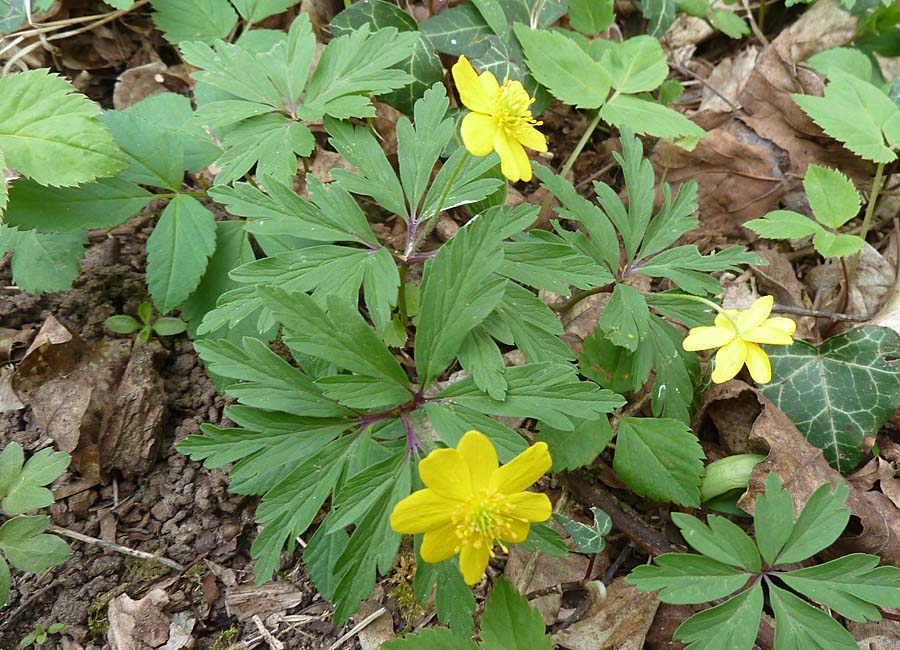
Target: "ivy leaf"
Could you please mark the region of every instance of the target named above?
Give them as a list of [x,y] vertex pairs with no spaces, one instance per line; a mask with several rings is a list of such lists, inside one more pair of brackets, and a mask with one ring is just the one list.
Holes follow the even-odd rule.
[[10,443],[4,449],[0,457],[0,495],[4,512],[12,516],[51,505],[54,501],[52,492],[44,486],[48,485],[58,478],[68,466],[71,458],[67,453],[55,452],[49,448],[39,451],[22,465],[23,455],[22,448],[16,443]]
[[532,525],[527,539],[519,544],[521,549],[530,552],[534,552],[538,551],[549,557],[566,557],[569,553],[568,547],[558,532],[549,526],[539,523]]
[[455,635],[448,628],[433,627],[424,629],[416,633],[407,635],[399,639],[388,641],[382,645],[382,650],[478,650],[476,645],[470,640],[462,639]]
[[829,615],[789,592],[771,583],[769,589],[769,596],[775,619],[776,636],[775,641],[779,650],[858,650],[858,645],[849,632]]
[[580,32],[589,36],[598,34],[611,25],[615,19],[614,4],[613,0],[569,0],[569,19],[572,27]]
[[565,103],[581,108],[596,108],[602,105],[606,100],[610,85],[609,75],[603,66],[592,58],[571,39],[558,32],[543,30],[533,30],[524,25],[516,24],[515,33],[522,45],[529,68],[536,79],[542,84],[556,97]]
[[535,440],[545,442],[548,446],[552,460],[552,471],[557,472],[576,469],[591,464],[609,443],[612,437],[612,432],[608,419],[602,417],[596,420],[586,419],[577,421],[571,431],[561,430],[542,424]]
[[605,546],[604,538],[610,531],[612,527],[612,521],[605,512],[596,507],[591,507],[594,520],[592,527],[559,514],[554,514],[554,518],[570,535],[581,553],[592,554],[601,552]]
[[659,591],[659,597],[662,602],[673,604],[688,604],[703,603],[725,597],[743,587],[753,575],[749,573],[701,555],[672,553],[668,553],[656,557],[653,565],[642,565],[633,570],[627,579],[630,584],[643,591]]
[[774,382],[761,387],[761,392],[787,414],[811,444],[822,449],[828,462],[838,471],[850,472],[862,458],[861,444],[865,436],[875,434],[900,405],[900,374],[891,360],[900,348],[900,336],[892,329],[874,326],[862,326],[832,337],[817,348],[800,340],[788,347],[770,347],[766,350],[772,362]]
[[156,25],[170,43],[177,44],[186,41],[199,41],[210,44],[217,39],[223,39],[228,36],[237,23],[238,15],[229,3],[218,0],[151,0],[154,11],[153,18]]
[[861,207],[860,198],[852,182],[838,170],[824,167],[814,164],[809,164],[803,183],[811,209],[817,220],[825,225],[835,229],[839,228],[858,214]]
[[482,650],[552,650],[551,638],[544,632],[545,627],[540,613],[529,605],[527,600],[504,578],[500,577],[494,584],[492,591],[485,604],[485,610],[481,625]]
[[750,650],[754,648],[763,609],[764,599],[762,586],[758,584],[716,606],[693,615],[682,623],[672,637],[687,644],[686,650]]
[[897,159],[893,149],[900,145],[900,138],[888,129],[890,120],[896,121],[900,108],[877,87],[852,75],[833,70],[831,82],[825,87],[823,98],[796,94],[791,97],[828,135],[843,143],[849,150],[866,159],[878,163],[886,163]]
[[474,4],[466,3],[465,4],[448,8],[423,22],[420,27],[422,31],[440,52],[456,56],[464,54],[475,60],[487,50],[487,39],[494,34]]
[[703,472],[703,451],[696,438],[685,424],[677,420],[658,418],[621,418],[613,467],[617,475],[638,495],[698,508],[700,502],[700,485]]
[[21,570],[36,573],[40,573],[58,564],[65,562],[71,556],[71,549],[63,540],[56,536],[42,533],[50,526],[50,518],[46,516],[19,516],[8,520],[0,527],[0,547],[11,564]]
[[702,128],[680,113],[657,103],[629,95],[617,95],[610,99],[603,107],[600,112],[603,120],[619,128],[628,127],[638,134],[649,135],[663,139],[674,139],[686,137],[702,138],[707,134]]
[[13,280],[20,289],[28,293],[60,291],[68,289],[80,271],[80,261],[84,257],[87,238],[85,231],[77,231],[60,233],[40,232],[36,230],[20,231],[13,227],[0,225],[0,251],[14,250],[12,264]]
[[5,159],[5,166],[16,170],[40,184],[55,186],[71,186],[113,175],[126,165],[109,131],[97,118],[100,112],[96,105],[83,95],[72,92],[76,89],[64,79],[43,68],[3,77],[0,81],[0,150]]
[[161,313],[167,313],[184,302],[199,285],[215,247],[216,239],[216,222],[213,214],[193,197],[179,193],[166,207],[147,242],[147,280],[153,301]]
[[642,16],[649,21],[647,32],[651,37],[660,38],[675,20],[676,4],[675,0],[642,0],[641,5]]

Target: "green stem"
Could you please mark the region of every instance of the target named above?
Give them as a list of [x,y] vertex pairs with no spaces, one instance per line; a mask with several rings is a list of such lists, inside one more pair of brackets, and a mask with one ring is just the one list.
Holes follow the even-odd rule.
[[[869,200],[864,217],[859,236],[865,242],[869,230],[873,219],[877,199],[883,183],[883,174],[885,163],[878,163]],[[861,253],[861,250],[852,258],[850,270],[847,291],[849,292],[850,288],[850,284],[853,280],[857,269]]]
[[767,7],[766,0],[761,0],[758,12],[757,23],[761,32],[764,28],[764,23],[766,15],[766,11]]
[[408,321],[407,292],[406,293],[407,279],[409,268],[409,264],[400,265],[399,273],[400,281],[398,299],[398,307],[402,326],[405,331]]
[[737,324],[727,310],[720,305],[708,299],[698,296],[690,294],[667,294],[679,298],[705,305],[713,309],[718,313],[724,316],[732,325],[736,331],[739,330]]
[[408,231],[407,244],[404,253],[404,258],[407,259],[415,253],[430,233],[437,221],[452,187],[463,166],[471,154],[466,150],[453,170],[444,189],[441,194],[434,213],[426,218],[422,224],[417,217],[411,217]]
[[613,284],[607,284],[609,285],[600,286],[578,292],[573,295],[563,303],[559,305],[550,305],[550,309],[558,313],[564,313],[589,296],[601,293],[608,293]]
[[[580,139],[564,164],[559,173],[563,178],[570,172],[580,154],[593,134],[601,119],[599,110],[597,114],[591,121],[586,128]],[[546,218],[548,212],[552,201],[552,194],[548,194],[541,205],[539,216],[539,222]]]

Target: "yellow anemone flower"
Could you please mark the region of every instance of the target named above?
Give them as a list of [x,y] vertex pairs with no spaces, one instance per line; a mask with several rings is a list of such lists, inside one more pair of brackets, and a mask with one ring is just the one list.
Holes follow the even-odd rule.
[[424,534],[419,555],[428,563],[438,563],[459,553],[461,570],[467,585],[477,584],[483,576],[496,542],[505,550],[503,542],[520,543],[527,539],[531,522],[544,522],[552,515],[552,505],[545,494],[524,491],[550,469],[552,463],[547,445],[540,441],[500,468],[495,448],[486,436],[474,429],[463,436],[456,449],[440,449],[433,451],[419,463],[419,474],[426,488],[415,492],[398,503],[391,514],[390,525],[394,531],[405,534]]
[[533,118],[529,107],[535,101],[518,81],[505,79],[502,87],[490,71],[485,71],[479,76],[466,58],[461,55],[452,68],[452,73],[462,104],[471,111],[463,120],[461,127],[461,136],[466,149],[475,156],[485,156],[496,150],[501,160],[501,171],[510,181],[531,180],[533,171],[523,145],[540,152],[548,151],[546,137],[533,127],[543,124]]
[[759,344],[778,345],[792,345],[796,324],[793,320],[783,317],[769,318],[774,300],[770,295],[757,299],[747,311],[729,310],[717,315],[713,326],[692,328],[683,343],[683,348],[688,351],[694,351],[720,348],[715,357],[715,366],[712,376],[713,383],[723,383],[735,377],[745,364],[756,383],[768,383],[771,379],[771,365],[768,357]]

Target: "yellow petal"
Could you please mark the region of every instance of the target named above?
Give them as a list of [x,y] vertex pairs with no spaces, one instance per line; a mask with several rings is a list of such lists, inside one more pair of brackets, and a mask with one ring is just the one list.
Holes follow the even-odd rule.
[[720,327],[733,330],[736,332],[736,323],[740,313],[738,310],[724,310],[724,313],[718,312],[714,321],[714,325]]
[[493,113],[493,98],[486,92],[485,87],[475,71],[465,56],[460,56],[458,60],[452,67],[452,74],[462,104],[471,110],[483,113]]
[[713,383],[723,383],[735,377],[743,366],[747,356],[747,343],[740,339],[736,339],[721,348],[716,355],[715,360],[715,366],[712,376]]
[[687,351],[694,351],[710,349],[720,347],[734,340],[736,335],[733,329],[719,326],[704,326],[692,328],[683,342],[683,349]]
[[413,493],[396,504],[390,516],[390,524],[393,531],[403,534],[415,534],[438,529],[448,524],[453,512],[460,503],[442,496],[429,489],[424,489]]
[[466,432],[457,446],[457,450],[462,454],[468,465],[472,489],[472,493],[477,493],[488,487],[491,477],[499,465],[495,448],[487,437],[480,432],[474,430]]
[[548,520],[552,514],[552,506],[550,501],[546,494],[529,492],[520,492],[515,494],[509,495],[507,502],[513,507],[508,515],[521,519],[527,520],[531,522],[543,522]]
[[448,524],[432,531],[428,531],[424,534],[422,543],[420,547],[420,555],[425,562],[434,563],[441,562],[453,556],[459,540],[455,533],[455,524]]
[[529,124],[524,124],[515,132],[515,138],[523,145],[537,151],[547,151],[547,141],[545,136],[535,128]]
[[747,350],[746,364],[753,380],[761,385],[771,381],[771,365],[768,356],[759,346],[754,343],[748,343]]
[[490,154],[494,149],[494,141],[498,130],[496,118],[477,112],[469,112],[463,119],[461,127],[461,136],[466,149],[473,155],[481,157]]
[[532,172],[529,159],[522,145],[516,140],[508,136],[503,129],[498,129],[495,135],[493,145],[501,160],[501,170],[505,177],[514,182],[521,180],[530,181],[532,177]]
[[532,102],[532,98],[519,80],[511,80],[506,87],[506,95],[508,103],[512,106],[518,105],[523,107],[523,115]]
[[771,326],[768,320],[766,323],[746,333],[741,335],[742,339],[749,342],[776,345],[790,345],[794,342],[791,334],[777,327]]
[[793,319],[785,317],[775,317],[767,320],[763,325],[766,326],[774,327],[787,333],[788,335],[793,336],[796,330],[797,324]]
[[440,496],[461,501],[466,500],[471,494],[468,465],[462,455],[455,449],[439,449],[432,452],[419,463],[419,474],[422,482]]
[[516,543],[520,543],[526,540],[530,531],[530,522],[518,519],[506,519],[509,527],[500,537],[500,542]]
[[771,296],[765,296],[756,300],[749,309],[741,313],[738,319],[738,322],[741,332],[745,332],[753,330],[763,324],[770,315],[775,299]]
[[471,586],[477,584],[483,576],[489,561],[491,548],[483,542],[478,548],[469,544],[462,547],[460,555],[460,569],[466,583]]
[[492,100],[490,110],[484,112],[493,112],[494,108],[493,100],[499,96],[500,92],[500,87],[496,78],[493,73],[489,71],[484,71],[479,77],[479,81],[486,96]]
[[514,458],[507,464],[499,468],[493,475],[490,482],[490,489],[509,495],[521,492],[528,488],[550,469],[552,462],[546,443],[538,442]]

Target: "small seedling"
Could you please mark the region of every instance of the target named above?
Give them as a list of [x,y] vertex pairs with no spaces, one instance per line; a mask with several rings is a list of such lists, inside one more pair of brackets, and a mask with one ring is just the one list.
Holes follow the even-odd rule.
[[39,624],[35,627],[34,631],[25,636],[19,643],[18,646],[23,648],[31,645],[40,646],[45,643],[49,635],[57,634],[67,627],[63,624],[55,623],[46,628]]
[[105,324],[107,328],[114,333],[126,335],[138,332],[138,339],[143,343],[147,343],[154,332],[159,336],[171,336],[179,334],[186,330],[187,324],[179,318],[169,317],[162,317],[152,320],[153,308],[149,302],[142,302],[138,309],[138,315],[140,321],[128,315],[115,315],[106,319]]

